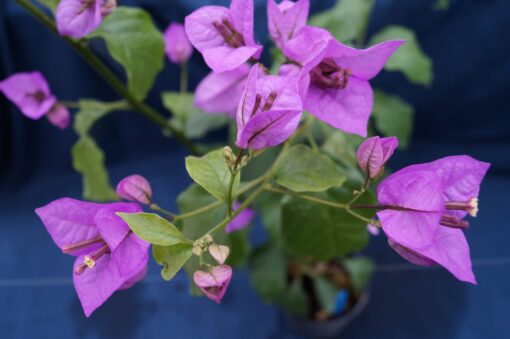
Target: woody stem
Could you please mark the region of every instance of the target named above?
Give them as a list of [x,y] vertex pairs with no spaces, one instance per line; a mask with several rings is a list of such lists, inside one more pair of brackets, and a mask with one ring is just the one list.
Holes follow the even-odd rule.
[[88,63],[90,67],[96,71],[110,87],[128,102],[132,109],[139,113],[163,129],[169,132],[174,136],[193,154],[199,154],[198,148],[180,131],[168,123],[166,117],[136,97],[112,71],[104,62],[100,59],[80,40],[76,40],[63,36],[59,35],[54,22],[43,12],[36,6],[28,0],[13,0],[41,23],[52,32],[60,37],[79,55]]

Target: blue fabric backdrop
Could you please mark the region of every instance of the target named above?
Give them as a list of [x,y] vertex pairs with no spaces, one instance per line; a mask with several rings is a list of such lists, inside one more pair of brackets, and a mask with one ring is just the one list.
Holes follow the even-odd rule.
[[[416,132],[410,149],[395,156],[394,168],[417,162],[428,161],[450,154],[469,154],[494,164],[481,193],[482,212],[468,233],[479,286],[470,286],[457,282],[443,270],[417,268],[406,264],[389,249],[382,238],[373,239],[368,251],[379,263],[373,286],[372,300],[366,312],[344,333],[346,338],[507,338],[507,311],[510,304],[510,231],[505,223],[510,179],[510,127],[507,108],[510,77],[510,61],[507,34],[510,30],[510,4],[504,0],[454,0],[449,11],[434,11],[430,0],[378,0],[368,34],[372,34],[388,24],[401,24],[416,29],[423,48],[435,62],[435,80],[433,86],[427,89],[411,85],[399,74],[382,74],[373,84],[404,97],[416,107]],[[70,279],[72,259],[62,255],[54,245],[33,213],[34,208],[61,196],[80,197],[80,177],[71,171],[69,149],[76,139],[72,131],[59,132],[45,121],[33,122],[25,118],[0,96],[0,328],[3,338],[161,338],[290,338],[275,308],[262,303],[251,289],[246,272],[238,271],[222,306],[188,296],[185,277],[180,275],[169,285],[158,278],[158,268],[152,265],[148,278],[132,289],[118,293],[88,321],[83,316]],[[86,97],[115,101],[116,95],[64,43],[43,28],[11,1],[1,0],[0,5],[0,79],[15,72],[38,69],[44,73],[57,97],[71,100]],[[135,172],[145,174],[156,187],[156,199],[166,206],[174,207],[174,197],[190,183],[182,164],[185,153],[175,141],[161,137],[155,127],[134,113],[120,113],[107,117],[93,132],[105,150],[113,181]],[[150,11],[161,30],[170,21],[182,21],[186,14],[204,4],[225,4],[229,1],[183,0],[125,0],[122,5],[136,4]],[[160,76],[150,98],[150,103],[160,108],[158,91],[176,89],[178,85],[177,69],[169,64]],[[266,44],[265,0],[256,0],[257,38]],[[208,71],[201,58],[196,52],[191,67],[191,85],[195,85]],[[331,6],[334,1],[311,0],[313,12]],[[104,54],[104,46],[97,44],[95,49]]]

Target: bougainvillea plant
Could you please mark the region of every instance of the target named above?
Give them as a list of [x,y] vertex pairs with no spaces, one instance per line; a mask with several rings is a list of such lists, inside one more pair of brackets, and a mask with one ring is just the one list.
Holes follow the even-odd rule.
[[[268,31],[273,42],[271,66],[259,62],[265,47],[254,36],[254,0],[232,0],[229,7],[205,6],[189,14],[183,23],[170,23],[163,35],[147,13],[139,8],[118,6],[115,0],[40,0],[55,16],[28,0],[14,0],[56,34],[61,35],[122,98],[114,103],[81,98],[78,102],[58,101],[41,72],[17,73],[0,82],[0,91],[30,119],[45,117],[58,128],[66,128],[72,122],[79,139],[72,149],[73,167],[83,175],[84,201],[63,197],[35,210],[54,242],[64,253],[77,257],[72,272],[77,292],[87,317],[117,290],[128,288],[145,277],[151,247],[154,260],[162,266],[162,278],[169,281],[184,267],[190,278],[191,292],[221,303],[237,267],[245,265],[250,269],[253,285],[262,298],[294,314],[324,320],[347,312],[364,292],[374,264],[361,254],[371,234],[385,233],[390,247],[414,265],[440,265],[461,281],[476,283],[464,232],[470,227],[466,216],[477,216],[479,187],[490,165],[465,155],[451,156],[424,164],[413,165],[388,175],[384,167],[398,149],[408,146],[412,123],[412,108],[400,98],[372,88],[370,81],[383,70],[400,72],[415,85],[431,85],[432,63],[423,53],[412,30],[397,26],[387,27],[366,42],[366,29],[374,1],[342,0],[336,6],[309,19],[310,0],[267,2]],[[161,127],[164,135],[177,138],[191,153],[183,163],[193,183],[177,197],[178,211],[168,211],[155,202],[153,192],[163,188],[150,186],[150,178],[130,173],[113,189],[104,162],[104,155],[89,131],[106,114],[118,110],[138,112]],[[170,62],[181,65],[181,91],[162,93],[162,100],[171,115],[162,114],[143,101],[164,64],[165,53]],[[187,64],[195,47],[211,70],[192,93],[188,92]],[[125,68],[125,80],[110,69],[109,64],[96,56],[88,41],[102,38],[113,60]],[[209,131],[226,127],[230,130],[228,139],[217,150],[196,142]],[[265,227],[266,241],[252,249],[247,238],[253,220]],[[69,109],[77,109],[72,118]]]

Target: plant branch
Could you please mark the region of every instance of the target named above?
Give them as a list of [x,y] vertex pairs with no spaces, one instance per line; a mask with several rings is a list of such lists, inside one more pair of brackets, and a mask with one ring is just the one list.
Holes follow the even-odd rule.
[[198,154],[199,152],[196,146],[180,131],[170,125],[164,115],[161,114],[151,107],[135,97],[118,77],[91,51],[87,47],[83,40],[75,40],[68,37],[60,36],[53,21],[42,11],[29,0],[12,0],[29,13],[43,25],[52,32],[63,39],[70,47],[88,63],[90,67],[96,71],[111,88],[127,101],[132,108],[148,119],[173,135],[193,154]]
[[238,153],[236,157],[236,159],[231,169],[231,173],[229,185],[228,189],[227,202],[228,215],[232,217],[233,211],[232,212],[233,197],[233,188],[236,176],[238,175],[240,171],[239,169],[239,165],[244,152],[244,149],[241,148]]
[[[214,202],[196,209],[189,212],[177,215],[174,216],[174,221],[182,220],[196,216],[204,213],[210,210],[221,206],[225,202],[218,200]],[[239,190],[238,194],[243,194],[251,190],[265,180],[265,176],[262,176],[249,182],[243,187]]]
[[[265,188],[265,190],[277,193],[284,195],[289,195],[294,196],[303,200],[309,201],[315,203],[331,207],[344,210],[351,215],[356,218],[367,223],[373,224],[375,221],[371,219],[365,217],[353,211],[352,208],[356,208],[356,206],[350,206],[350,203],[344,204],[334,202],[315,197],[301,194],[296,192],[281,189],[274,187],[270,186]],[[375,207],[376,206],[370,206]]]

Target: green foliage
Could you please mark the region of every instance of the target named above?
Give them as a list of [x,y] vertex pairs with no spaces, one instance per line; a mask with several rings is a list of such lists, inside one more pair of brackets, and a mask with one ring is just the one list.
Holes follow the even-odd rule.
[[[215,225],[220,222],[226,217],[227,213],[226,204],[220,203],[214,208],[212,208],[203,213],[197,214],[182,220],[181,224],[184,236],[190,239],[197,239],[201,237]],[[232,233],[229,235],[224,232],[217,232],[214,236],[214,241],[219,244],[223,244],[230,247],[230,254],[227,260],[227,264],[234,266],[243,265],[246,261],[249,250],[248,234],[247,230]],[[199,186],[194,184],[180,194],[177,200],[180,213],[187,213],[218,202],[216,198]],[[194,256],[185,264],[185,269],[190,277],[190,290],[193,295],[202,295],[200,291],[193,283],[191,277],[194,272],[200,268],[198,261]]]
[[184,132],[187,137],[193,139],[200,138],[204,136],[209,132],[226,126],[229,120],[225,115],[218,115],[208,114],[195,107],[193,102],[194,98],[192,93],[165,92],[162,94],[163,104],[167,109],[173,112],[174,116],[171,120],[171,123],[178,129]]
[[338,292],[336,287],[328,279],[319,276],[313,279],[314,288],[315,294],[322,309],[327,311],[331,313],[334,311],[336,299],[336,296]]
[[153,245],[153,256],[155,260],[158,264],[163,266],[161,273],[162,277],[167,281],[171,280],[191,257],[192,255],[192,245],[187,243],[176,244],[178,245],[169,246],[165,246]]
[[374,262],[370,258],[366,257],[352,257],[354,258],[344,259],[343,263],[346,269],[350,273],[351,281],[356,292],[361,293],[365,291],[366,287],[371,279],[374,269]]
[[[218,149],[207,154],[201,157],[190,156],[186,158],[186,168],[192,179],[210,193],[219,199],[224,201],[228,201],[229,185],[231,177],[231,173],[225,161],[223,149]],[[233,194],[235,197],[240,180],[240,175],[238,174],[235,179],[234,184]]]
[[322,27],[328,30],[340,41],[344,43],[356,43],[360,45],[363,43],[370,16],[375,2],[375,0],[340,0],[333,8],[318,14],[310,17],[309,25]]
[[58,5],[61,0],[38,0],[36,1],[42,4],[46,7],[52,11],[52,13],[55,13],[56,9]]
[[79,103],[80,109],[75,116],[73,127],[79,138],[71,150],[73,164],[73,168],[82,175],[83,185],[83,197],[88,200],[101,201],[108,201],[117,199],[115,192],[111,185],[108,173],[104,163],[104,154],[93,138],[89,134],[91,128],[97,121],[109,113],[124,107],[124,102],[104,103],[92,100],[81,100]]
[[286,273],[287,275],[285,256],[279,247],[273,243],[268,243],[256,249],[252,254],[250,265],[251,281],[252,285],[260,296],[267,302],[273,302],[279,299],[280,295],[285,292],[286,288]]
[[142,239],[154,245],[166,246],[170,246],[182,244],[191,244],[192,242],[186,239],[184,235],[171,223],[167,220],[156,214],[150,213],[136,213],[132,214],[122,213],[116,213],[120,217],[128,224],[132,231]]
[[434,5],[434,9],[439,10],[447,11],[450,7],[450,0],[436,0],[435,4]]
[[281,185],[296,192],[317,192],[324,191],[332,187],[342,186],[346,179],[341,170],[328,156],[314,151],[307,146],[303,145],[297,145],[292,147],[283,155],[276,174],[276,182]]
[[373,36],[370,41],[371,45],[385,41],[395,39],[403,39],[407,42],[401,46],[391,57],[386,64],[385,69],[389,71],[401,71],[409,81],[415,84],[422,85],[430,85],[433,80],[433,64],[431,59],[425,54],[420,46],[415,32],[408,28],[400,26],[389,26]]
[[129,90],[139,99],[144,99],[151,88],[156,77],[163,68],[164,64],[164,41],[161,33],[154,24],[150,15],[140,8],[135,8],[119,7],[111,14],[106,17],[99,29],[92,33],[89,37],[99,37],[105,40],[110,55],[119,63],[123,66],[127,74]]
[[280,238],[281,234],[281,210],[283,197],[279,194],[270,192],[263,192],[255,202],[255,205],[262,219],[262,222],[268,233],[269,239],[276,241]]
[[412,106],[397,96],[393,96],[380,91],[374,91],[374,103],[373,116],[377,130],[386,136],[396,136],[399,140],[399,148],[406,148],[409,144],[412,133],[413,125],[414,110]]
[[104,165],[104,154],[97,144],[94,139],[88,136],[82,136],[73,146],[71,152],[73,163],[73,168],[82,175],[83,187],[83,197],[88,200],[99,201],[106,201],[119,199],[111,186],[109,176],[106,168]]
[[[288,253],[300,258],[313,257],[322,260],[329,260],[335,257],[342,257],[365,248],[368,241],[368,235],[366,231],[366,224],[343,210],[313,203],[297,198],[290,198],[284,202],[282,210],[282,235],[284,246]],[[332,194],[323,194],[319,197],[332,201],[340,201],[344,202],[349,199],[347,193],[342,193],[343,199],[335,199]]]

